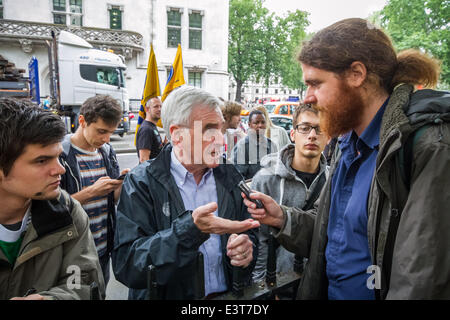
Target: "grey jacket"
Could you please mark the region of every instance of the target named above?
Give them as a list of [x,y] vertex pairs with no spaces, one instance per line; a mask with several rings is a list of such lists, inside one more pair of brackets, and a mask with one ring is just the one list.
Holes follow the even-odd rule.
[[[321,175],[328,175],[328,170],[325,157],[322,154],[319,165],[319,173],[311,185],[309,189],[303,181],[299,178],[291,167],[295,152],[295,144],[288,144],[277,153],[270,154],[264,157],[261,161],[262,169],[253,177],[251,189],[270,195],[278,204],[293,207],[302,208],[305,204],[318,184]],[[268,249],[268,244],[270,233],[267,225],[261,225],[259,236],[260,246],[257,263],[253,272],[253,277],[254,281],[259,281],[264,279],[266,272]],[[277,250],[277,272],[281,272],[292,271],[295,254],[280,246]]]
[[[450,217],[449,213],[450,199],[448,189],[450,182],[449,170],[450,166],[450,93],[424,90],[413,93],[413,87],[409,85],[400,85],[392,93],[383,117],[380,133],[380,146],[368,201],[368,243],[373,264],[381,269],[381,276],[389,274],[389,287],[382,284],[379,297],[389,299],[450,299],[450,293]],[[299,299],[327,299],[327,285],[325,251],[327,243],[327,229],[330,205],[332,176],[339,160],[338,156],[332,160],[330,171],[331,176],[324,188],[317,209],[305,212],[295,208],[282,207],[286,219],[283,227],[276,235],[279,242],[290,250],[309,257],[298,293]],[[409,192],[403,184],[395,183],[398,179],[395,161],[397,154],[409,135],[425,123],[431,124],[414,145],[410,187]],[[385,257],[386,244],[392,215],[396,214],[391,201],[395,196],[406,199],[395,240],[392,257]],[[392,258],[392,269],[385,269],[386,258]]]

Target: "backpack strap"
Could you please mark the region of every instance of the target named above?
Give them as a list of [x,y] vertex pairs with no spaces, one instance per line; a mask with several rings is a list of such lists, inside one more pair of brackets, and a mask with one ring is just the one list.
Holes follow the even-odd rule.
[[425,131],[430,125],[430,124],[422,126],[408,137],[405,143],[399,151],[398,154],[398,160],[399,172],[404,183],[404,184],[409,192],[410,186],[411,173],[412,167],[413,149],[414,145],[416,145],[418,141]]

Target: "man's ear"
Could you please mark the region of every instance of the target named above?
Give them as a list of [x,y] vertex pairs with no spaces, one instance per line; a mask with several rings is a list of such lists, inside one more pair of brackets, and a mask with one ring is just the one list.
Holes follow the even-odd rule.
[[83,127],[84,128],[86,124],[87,124],[85,119],[83,115],[79,115],[78,120],[80,127]]
[[182,142],[183,140],[183,136],[181,133],[181,128],[177,125],[170,125],[169,130],[171,138],[172,144],[175,145]]
[[292,142],[295,143],[295,129],[291,129],[290,135],[291,139]]
[[354,61],[350,66],[348,70],[345,72],[345,76],[348,84],[352,87],[353,87],[357,88],[362,86],[367,78],[367,69],[365,65],[361,62],[359,61]]

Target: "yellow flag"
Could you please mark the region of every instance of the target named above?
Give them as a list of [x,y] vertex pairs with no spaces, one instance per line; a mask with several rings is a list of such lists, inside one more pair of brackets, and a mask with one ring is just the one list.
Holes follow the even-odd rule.
[[161,101],[164,101],[172,90],[184,84],[185,84],[183,69],[182,55],[181,46],[179,43],[175,59],[170,71],[170,72],[164,91],[161,98]]
[[149,99],[160,96],[160,89],[158,72],[157,68],[156,59],[153,48],[152,43],[150,48],[151,48],[148,62],[146,78],[145,82],[144,91],[142,97],[141,104],[138,116],[138,122],[136,127],[134,143],[136,146],[136,136],[139,128],[145,119],[146,115],[144,106]]
[[[171,68],[169,76],[167,80],[165,88],[161,98],[162,103],[166,99],[170,92],[181,85],[185,84],[184,76],[183,72],[182,53],[180,43],[178,46],[176,56],[173,64]],[[161,119],[157,122],[157,126],[163,128]]]

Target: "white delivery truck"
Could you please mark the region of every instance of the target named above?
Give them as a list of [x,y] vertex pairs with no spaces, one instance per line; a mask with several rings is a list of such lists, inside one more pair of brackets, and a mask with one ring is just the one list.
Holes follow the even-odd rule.
[[123,109],[123,117],[115,133],[121,136],[128,132],[130,127],[128,115],[129,111],[129,101],[128,92],[125,86],[124,75],[126,67],[121,57],[111,52],[95,49],[85,40],[69,32],[61,31],[57,39],[52,31],[52,41],[47,41],[49,52],[50,89],[52,100],[52,105],[57,109],[61,116],[65,116],[68,120],[68,131],[74,132],[78,125],[78,118],[80,107],[85,100],[93,96],[101,94],[109,95],[118,100]]

